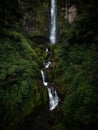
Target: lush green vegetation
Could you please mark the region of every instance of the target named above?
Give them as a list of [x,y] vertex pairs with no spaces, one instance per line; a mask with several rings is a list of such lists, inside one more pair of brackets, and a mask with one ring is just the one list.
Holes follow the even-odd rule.
[[[56,70],[55,71],[55,75],[59,73],[59,78],[57,76],[56,79],[57,84],[59,79],[59,85],[60,83],[62,86],[62,81],[66,92],[66,95],[62,97],[64,98],[63,103],[61,106],[62,111],[62,123],[58,121],[59,122],[58,129],[63,129],[63,130],[67,129],[74,130],[81,130],[79,129],[86,130],[91,130],[96,128],[97,130],[98,126],[97,122],[98,116],[98,102],[97,104],[98,97],[98,93],[97,95],[98,89],[98,81],[97,83],[98,75],[98,67],[97,69],[98,63],[98,44],[97,46],[98,38],[97,40],[98,35],[97,30],[98,32],[97,17],[97,11],[98,13],[97,4],[93,1],[88,1],[87,0],[85,4],[82,3],[85,1],[81,1],[77,0],[75,1],[80,7],[80,13],[72,24],[69,24],[67,28],[66,26],[61,33],[60,46],[59,44],[57,48],[56,46],[56,60],[59,59],[57,62],[58,65]],[[92,12],[93,10],[93,13],[89,13]]]
[[[37,46],[36,48],[33,43],[27,38],[23,31],[22,25],[21,24],[22,12],[19,7],[17,1],[8,1],[4,0],[2,4],[0,4],[1,8],[0,9],[1,18],[0,19],[0,29],[1,27],[0,34],[0,129],[5,130],[13,130],[18,129],[17,124],[24,120],[29,114],[39,111],[39,106],[40,108],[40,112],[45,105],[46,105],[47,99],[47,94],[46,90],[42,85],[40,81],[40,69],[39,67],[40,59],[37,52],[34,50],[37,50]],[[35,118],[34,114],[33,114],[33,118]]]
[[[98,129],[98,72],[97,74],[98,68],[98,44],[97,46],[98,38],[98,23],[97,19],[98,5],[94,0],[76,0],[69,0],[73,3],[76,2],[78,9],[78,14],[73,23],[70,24],[67,20],[64,21],[62,12],[58,12],[60,16],[58,19],[59,33],[59,39],[58,44],[54,45],[54,46],[42,44],[42,40],[40,44],[32,42],[34,37],[39,38],[45,39],[47,37],[45,34],[44,23],[48,30],[47,13],[49,5],[49,1],[45,0],[37,1],[32,0],[32,1],[23,0],[24,4],[23,5],[19,4],[17,0],[3,0],[0,6],[0,67],[0,129],[3,130],[21,130],[19,129],[27,130],[31,129],[36,130],[46,130],[48,126],[53,130],[89,130]],[[47,81],[55,84],[58,94],[60,98],[60,103],[57,108],[53,112],[49,113],[49,111],[44,109],[47,104],[48,99],[46,89],[43,87],[41,79],[40,70],[43,66],[43,60],[48,58],[52,63],[47,71]],[[25,13],[29,12],[30,10],[33,15],[30,14],[30,17],[27,17],[26,25],[28,28],[35,27],[30,33],[26,32],[24,25],[23,27]],[[65,6],[63,1],[64,0],[58,2],[58,7],[59,9]],[[47,45],[49,49],[49,54],[46,54],[45,51]]]

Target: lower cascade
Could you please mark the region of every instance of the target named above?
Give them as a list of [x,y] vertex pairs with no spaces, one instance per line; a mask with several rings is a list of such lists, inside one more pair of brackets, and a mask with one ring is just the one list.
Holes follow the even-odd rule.
[[[57,94],[56,90],[52,85],[51,87],[47,81],[46,83],[45,75],[43,70],[41,70],[41,72],[43,84],[47,89],[49,97],[49,107],[52,112],[53,108],[54,110],[55,108],[58,104],[59,102],[59,98]],[[47,63],[44,63],[45,69],[49,68],[49,67],[51,63],[49,60]]]

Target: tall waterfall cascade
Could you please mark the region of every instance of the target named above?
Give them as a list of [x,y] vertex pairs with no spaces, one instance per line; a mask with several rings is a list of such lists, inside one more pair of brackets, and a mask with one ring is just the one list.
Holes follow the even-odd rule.
[[50,42],[53,44],[55,44],[57,40],[57,35],[56,31],[57,33],[57,28],[56,15],[56,0],[51,0],[51,10],[50,8],[51,12],[50,27]]
[[[50,67],[51,63],[50,60],[49,62],[47,58],[47,62],[45,62],[43,63],[44,67],[45,68],[41,70],[41,72],[43,84],[47,89],[49,97],[49,107],[51,111],[57,106],[59,102],[59,98],[57,94],[57,92],[55,86],[51,85],[51,83],[46,82],[45,72],[44,71]],[[50,38],[49,36],[50,42],[51,44],[55,44],[57,40],[57,36],[56,31],[57,31],[56,26],[57,26],[56,23],[56,0],[51,0],[51,13],[50,28]],[[45,52],[48,53],[49,51],[47,47]]]

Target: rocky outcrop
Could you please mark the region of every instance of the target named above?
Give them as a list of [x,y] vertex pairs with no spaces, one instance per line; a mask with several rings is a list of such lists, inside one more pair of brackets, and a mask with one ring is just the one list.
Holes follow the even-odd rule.
[[77,15],[77,8],[75,4],[72,4],[69,8],[68,6],[67,13],[67,18],[70,23],[74,21],[74,20]]

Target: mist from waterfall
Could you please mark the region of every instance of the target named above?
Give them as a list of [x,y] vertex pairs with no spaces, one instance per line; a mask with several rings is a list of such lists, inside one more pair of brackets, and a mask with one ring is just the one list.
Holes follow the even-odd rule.
[[51,13],[50,26],[50,42],[53,44],[55,44],[57,39],[57,37],[56,34],[57,36],[56,31],[57,31],[56,28],[57,28],[56,25],[56,0],[51,0]]

